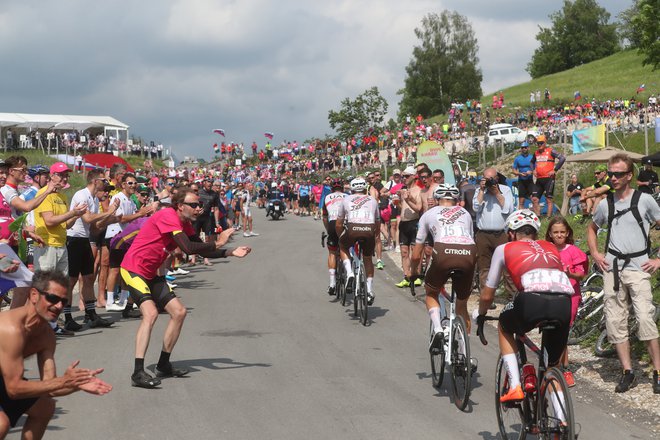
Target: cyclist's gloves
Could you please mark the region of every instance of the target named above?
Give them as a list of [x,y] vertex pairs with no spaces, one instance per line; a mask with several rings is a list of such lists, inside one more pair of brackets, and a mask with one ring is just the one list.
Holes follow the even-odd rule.
[[477,329],[476,334],[480,339],[483,345],[488,345],[487,341],[484,336],[484,326],[486,319],[486,315],[479,315],[476,317]]

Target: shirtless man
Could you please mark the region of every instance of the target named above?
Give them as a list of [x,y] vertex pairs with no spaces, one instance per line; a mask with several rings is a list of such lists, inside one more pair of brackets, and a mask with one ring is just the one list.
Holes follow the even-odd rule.
[[[0,314],[0,408],[0,439],[4,439],[11,427],[15,425],[24,412],[28,417],[22,429],[22,438],[41,439],[55,410],[55,402],[52,397],[67,395],[80,390],[93,394],[102,395],[111,391],[112,387],[97,377],[104,369],[87,369],[77,368],[79,361],[73,361],[62,376],[57,377],[54,356],[56,342],[55,335],[48,322],[56,319],[67,302],[68,277],[57,271],[36,271],[33,277],[27,305]],[[41,380],[24,380],[24,359],[36,354]]]
[[[395,285],[400,288],[409,287],[410,265],[410,247],[415,243],[419,213],[422,208],[421,193],[422,189],[416,182],[416,174],[415,169],[411,166],[409,166],[403,171],[402,176],[405,186],[398,193],[401,204],[401,210],[399,226],[399,240],[401,252],[402,266],[404,273],[404,279]],[[415,285],[421,285],[421,280],[419,280]]]

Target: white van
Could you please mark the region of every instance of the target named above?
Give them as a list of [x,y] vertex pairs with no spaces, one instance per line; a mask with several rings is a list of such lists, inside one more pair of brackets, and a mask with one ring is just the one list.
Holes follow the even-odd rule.
[[492,146],[500,140],[505,144],[516,143],[521,143],[527,140],[531,145],[539,134],[536,130],[523,130],[510,124],[494,124],[489,127],[488,136],[488,145]]

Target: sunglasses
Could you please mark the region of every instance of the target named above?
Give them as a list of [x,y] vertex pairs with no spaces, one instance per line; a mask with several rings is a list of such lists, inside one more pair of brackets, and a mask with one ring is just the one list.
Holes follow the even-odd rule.
[[11,170],[17,171],[21,173],[27,173],[27,168],[11,168]]
[[627,175],[631,171],[620,171],[616,172],[608,171],[607,174],[609,178],[615,177],[618,179],[620,179]]
[[193,209],[197,209],[202,206],[202,204],[198,202],[188,203],[189,202],[184,202],[185,205],[189,206]]
[[170,186],[174,186],[174,182],[168,182],[167,185]]
[[420,174],[419,179],[426,179],[430,177],[427,175],[421,175]]
[[39,292],[39,294],[44,296],[47,301],[51,304],[55,305],[59,302],[61,302],[63,306],[67,306],[68,302],[68,300],[69,299],[58,296],[58,295],[43,291],[39,289],[35,289]]
[[135,181],[128,181],[124,183],[128,184],[126,185],[133,186],[137,184],[137,182]]
[[140,196],[144,197],[148,197],[149,195],[149,193],[139,193]]

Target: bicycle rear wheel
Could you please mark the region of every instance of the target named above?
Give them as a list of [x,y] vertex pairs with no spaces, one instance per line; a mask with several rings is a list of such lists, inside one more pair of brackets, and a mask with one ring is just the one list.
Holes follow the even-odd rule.
[[607,335],[607,330],[604,328],[598,337],[594,349],[594,354],[599,357],[613,357],[616,353],[616,349],[614,345],[609,342]]
[[339,260],[336,271],[336,287],[335,292],[337,298],[343,307],[345,304],[345,284],[346,280],[344,266],[343,268],[343,263]]
[[359,313],[360,320],[363,326],[367,326],[368,316],[368,299],[366,287],[366,277],[364,269],[364,266],[361,262],[360,269],[360,276],[358,281],[359,285],[359,298],[360,304],[358,305]]
[[538,402],[539,439],[549,439],[574,440],[575,436],[575,423],[572,402],[570,394],[562,372],[558,369],[554,367],[546,371],[545,375],[541,382],[541,387]]
[[575,345],[583,341],[597,332],[600,323],[603,317],[603,297],[596,292],[603,289],[589,286],[585,288],[585,294],[590,293],[596,295],[589,298],[585,302],[578,310],[578,314],[569,332],[568,345]]
[[[438,388],[442,385],[444,374],[445,363],[445,359],[444,348],[441,348],[438,353],[430,353],[431,366],[432,378],[432,383],[434,387]],[[433,334],[433,325],[431,321],[430,328],[430,338]],[[444,342],[442,346],[444,347]]]
[[464,410],[468,403],[471,390],[471,373],[470,350],[469,341],[466,326],[463,317],[457,316],[454,320],[452,332],[452,343],[451,364],[450,368],[454,398],[454,403],[459,410]]
[[495,402],[497,419],[500,433],[503,439],[510,440],[516,439],[521,440],[526,438],[526,415],[528,412],[524,410],[527,401],[518,402],[500,403],[500,396],[505,395],[509,390],[509,384],[506,368],[500,355],[496,370],[496,383]]

